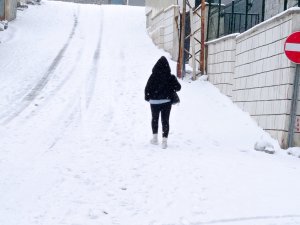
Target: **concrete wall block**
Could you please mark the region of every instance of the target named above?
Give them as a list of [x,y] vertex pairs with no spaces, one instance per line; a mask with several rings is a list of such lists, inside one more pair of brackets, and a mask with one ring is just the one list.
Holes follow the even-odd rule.
[[281,114],[285,114],[290,112],[291,108],[291,101],[289,100],[285,100],[281,101],[281,103],[279,111]]
[[[230,70],[233,74],[235,70],[235,63],[236,62],[232,61],[230,69]],[[232,76],[233,78],[233,75]]]
[[295,66],[294,68],[292,67],[288,67],[290,68],[283,69],[281,74],[282,76],[283,83],[294,83],[294,79],[296,71],[296,70]]
[[286,85],[287,87],[287,98],[285,99],[292,99],[293,93],[293,89],[294,91],[293,85]]
[[253,87],[258,88],[256,87],[260,87],[259,78],[258,76],[252,76],[251,79],[252,77]]
[[269,44],[273,41],[273,39],[272,34],[273,36],[272,31],[272,29],[270,29],[266,31],[266,42],[264,43]]
[[267,72],[266,75],[266,79],[265,83],[266,81],[266,86],[270,86],[273,85],[273,79],[272,72]]
[[262,60],[263,64],[263,70],[264,72],[269,71],[271,70],[270,59],[271,58],[265,58]]
[[268,100],[276,100],[277,98],[277,88],[273,86],[269,88],[269,95],[270,99]]
[[268,63],[265,67],[264,64],[264,60],[261,60],[257,62],[257,71],[256,69],[257,73],[261,73],[265,71],[266,68],[269,68],[266,66],[270,66],[269,65]]
[[169,35],[162,35],[164,40],[164,43],[171,43],[173,46],[173,35],[171,34],[167,34]]
[[214,55],[215,53],[215,44],[209,44],[208,46],[209,52],[209,54]]
[[266,84],[266,78],[267,74],[265,73],[260,73],[262,74],[258,74],[258,86],[261,87],[265,86]]
[[264,45],[266,46],[262,46],[261,49],[261,56],[260,54],[261,59],[264,59],[268,57],[269,45]]
[[289,28],[291,20],[289,20],[280,25],[280,36],[283,38],[288,36],[289,34]]
[[284,44],[283,40],[279,40],[275,42],[273,46],[274,51],[274,55],[278,55],[284,52]]
[[291,86],[293,85],[282,85],[282,94],[281,99],[291,99],[292,97],[292,90]]
[[281,83],[281,81],[280,70],[273,70],[275,71],[271,71],[267,73],[268,76],[272,76],[273,78],[273,85],[280,85]]
[[281,65],[280,66],[284,68],[291,66],[291,61],[287,58],[285,54],[281,54]]
[[276,42],[274,43],[272,43],[266,47],[268,48],[267,51],[267,57],[270,57],[275,55],[276,53]]
[[251,62],[255,61],[255,50],[251,49],[248,53],[248,60]]
[[240,70],[241,68],[240,72],[239,77],[244,77],[246,73],[246,65],[242,65],[241,67],[240,65]]
[[262,116],[264,115],[260,116],[259,115],[258,121],[259,119],[259,123],[262,128],[267,128],[267,123],[266,116]]
[[172,25],[164,26],[164,35],[169,35],[169,34],[173,35],[173,24],[170,24]]
[[269,88],[267,87],[263,88],[261,90],[262,97],[262,100],[269,100],[270,99],[269,96]]
[[[242,95],[243,91],[240,90],[235,93],[236,95],[236,101],[242,101]],[[241,107],[242,107],[242,106],[241,105]]]
[[261,108],[260,110],[262,102],[260,101],[259,101],[255,103],[255,110],[253,114],[253,116],[255,116],[261,114],[260,111],[261,113]]
[[223,40],[220,44],[220,50],[221,52],[225,50],[225,42]]
[[257,35],[255,35],[252,37],[253,49],[255,49],[259,47],[259,36]]
[[284,115],[277,115],[276,117],[276,121],[277,127],[275,127],[279,130],[286,130],[285,123],[286,125],[286,116]]
[[251,115],[255,115],[257,110],[258,105],[257,102],[251,102]]
[[294,142],[295,146],[300,146],[300,133],[295,133],[294,136]]
[[233,76],[234,74],[234,79],[238,78],[240,76],[239,73],[240,75],[240,70],[241,70],[239,65],[238,67],[236,62],[235,64],[234,72]]
[[259,45],[257,46],[264,46],[266,43],[266,32],[261,32],[263,33],[258,34],[258,41]]
[[256,48],[254,51],[254,61],[257,61],[261,59],[262,57],[261,58],[262,49],[260,48]]
[[272,42],[275,42],[281,39],[280,25],[278,24],[273,28],[272,29]]
[[241,59],[240,55],[238,56],[236,56],[235,59],[235,66],[236,68],[240,66],[241,64]]
[[210,63],[207,68],[207,73],[210,74],[212,73],[212,65]]
[[236,43],[236,53],[238,56],[241,52],[241,44],[240,43]]

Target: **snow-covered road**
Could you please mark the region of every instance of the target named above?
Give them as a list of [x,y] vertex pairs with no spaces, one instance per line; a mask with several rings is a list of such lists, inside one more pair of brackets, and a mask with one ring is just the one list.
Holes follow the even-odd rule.
[[[159,225],[196,225],[200,224],[251,225],[300,225],[300,183],[299,179],[300,169],[299,159],[287,155],[279,148],[274,156],[254,151],[253,146],[260,137],[275,142],[252,121],[248,114],[243,112],[208,82],[182,80],[181,105],[173,107],[171,115],[171,130],[168,149],[163,150],[158,146],[151,146],[150,109],[143,96],[144,87],[154,64],[161,55],[170,56],[153,45],[146,32],[144,8],[136,7],[83,5],[68,3],[44,1],[41,6],[33,6],[19,13],[17,20],[9,24],[9,30],[0,33],[0,207],[0,225]],[[170,61],[173,74],[176,64]]]

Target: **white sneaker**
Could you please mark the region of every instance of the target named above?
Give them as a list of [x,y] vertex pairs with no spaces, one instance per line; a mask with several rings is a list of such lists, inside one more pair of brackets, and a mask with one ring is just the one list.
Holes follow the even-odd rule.
[[153,137],[150,141],[150,143],[154,145],[158,145],[158,134],[153,134]]
[[162,143],[162,149],[166,149],[168,147],[167,144],[167,138],[163,138]]

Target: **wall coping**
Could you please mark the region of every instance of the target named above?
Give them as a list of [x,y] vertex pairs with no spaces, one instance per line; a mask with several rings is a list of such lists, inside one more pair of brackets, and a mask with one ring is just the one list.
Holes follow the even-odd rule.
[[[164,11],[163,9],[161,10],[155,15],[150,18],[153,19],[161,15]],[[151,11],[152,11],[152,10],[151,9]]]
[[146,16],[150,16],[148,15],[152,13],[152,9],[150,9],[150,11],[149,9],[147,13],[146,11]]
[[241,34],[239,33],[235,33],[233,34],[227,35],[217,39],[215,39],[211,41],[205,42],[206,45],[215,44],[218,42],[224,41],[230,39],[234,39],[239,35]]
[[298,7],[293,7],[289,9],[261,23],[257,25],[242,33],[235,38],[238,40],[244,38],[244,37],[249,35],[259,30],[260,28],[270,24],[276,20],[278,20],[286,17],[296,13],[300,13],[300,8]]
[[170,6],[164,9],[163,11],[165,12],[170,10],[174,8],[180,8],[179,5],[170,5]]

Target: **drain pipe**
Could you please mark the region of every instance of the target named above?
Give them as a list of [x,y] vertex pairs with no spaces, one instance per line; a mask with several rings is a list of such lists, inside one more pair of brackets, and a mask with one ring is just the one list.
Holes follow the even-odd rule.
[[299,92],[299,88],[300,70],[300,65],[298,64],[296,64],[296,71],[294,79],[293,90],[293,94],[291,104],[291,109],[289,126],[288,141],[288,148],[293,147],[294,141],[293,142],[294,138],[295,124],[297,113],[297,105]]

